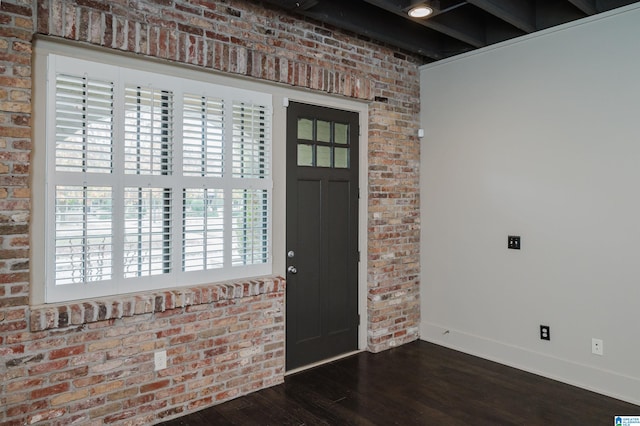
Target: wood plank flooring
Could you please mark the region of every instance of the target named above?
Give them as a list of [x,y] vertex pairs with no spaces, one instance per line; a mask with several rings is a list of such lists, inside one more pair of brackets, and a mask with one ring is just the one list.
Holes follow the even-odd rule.
[[379,354],[363,353],[287,377],[284,384],[257,392],[162,424],[168,426],[233,425],[492,425],[613,425],[614,415],[640,415],[640,406],[627,403],[422,341],[417,341]]

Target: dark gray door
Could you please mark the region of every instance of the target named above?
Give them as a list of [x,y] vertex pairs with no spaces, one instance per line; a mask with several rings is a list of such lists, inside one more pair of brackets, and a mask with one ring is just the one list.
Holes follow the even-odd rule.
[[286,369],[290,370],[354,350],[358,348],[358,246],[358,152],[359,124],[357,113],[291,102],[287,114],[287,252],[286,345]]

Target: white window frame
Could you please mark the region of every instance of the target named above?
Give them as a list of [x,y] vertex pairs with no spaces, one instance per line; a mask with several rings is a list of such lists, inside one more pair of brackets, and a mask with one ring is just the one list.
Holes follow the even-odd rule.
[[[42,195],[38,189],[34,196],[45,196],[44,229],[37,225],[34,230],[44,236],[44,302],[50,303],[201,284],[272,274],[272,174],[270,169],[265,178],[233,178],[231,142],[233,127],[230,123],[225,125],[224,170],[222,177],[182,176],[182,104],[183,94],[199,95],[225,99],[225,117],[231,117],[234,103],[241,102],[250,105],[264,106],[270,125],[267,131],[267,164],[272,165],[272,95],[214,83],[204,80],[188,79],[172,75],[145,71],[149,62],[143,60],[129,59],[134,66],[111,65],[106,62],[84,60],[64,55],[47,53],[36,62],[36,68],[46,67],[46,101],[43,113],[45,117],[45,133],[36,130],[37,151],[46,149],[44,181],[36,180],[37,187],[41,183],[45,189]],[[107,182],[117,193],[132,180],[140,180],[140,187],[155,187],[170,188],[172,195],[172,261],[171,272],[167,273],[126,279],[122,277],[122,266],[117,260],[123,249],[123,225],[118,224],[118,216],[123,217],[123,206],[113,202],[113,279],[105,281],[55,285],[55,262],[53,236],[55,232],[55,188],[57,180],[54,153],[50,136],[55,134],[55,97],[53,93],[56,74],[60,72],[78,75],[79,69],[85,75],[89,75],[101,80],[115,81],[114,147],[123,139],[123,107],[122,92],[125,84],[147,85],[173,91],[174,109],[173,174],[169,176],[134,176],[126,182],[114,175],[115,182],[102,176],[83,179],[79,184],[86,186],[89,179],[93,182]],[[233,190],[246,190],[267,191],[267,262],[252,265],[232,266],[230,249],[224,248],[224,267],[197,271],[183,271],[181,237],[183,216],[181,199],[184,188],[197,189],[201,188],[222,189],[224,193],[224,240],[227,247],[232,238],[231,221],[232,202],[231,195]],[[112,162],[123,164],[123,150],[114,149]],[[43,72],[36,69],[36,79]]]

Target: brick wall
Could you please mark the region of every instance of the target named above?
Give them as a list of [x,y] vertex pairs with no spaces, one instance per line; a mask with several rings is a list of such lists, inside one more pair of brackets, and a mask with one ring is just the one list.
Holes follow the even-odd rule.
[[[280,278],[214,285],[140,296],[135,295],[106,299],[102,302],[88,302],[32,308],[27,327],[23,308],[13,321],[6,321],[14,327],[3,331],[0,402],[4,409],[0,414],[0,425],[15,425],[43,423],[55,425],[103,423],[149,424],[283,382],[284,369],[284,283]],[[167,368],[155,371],[153,353],[166,350]]]
[[[146,295],[139,300],[123,298],[64,307],[29,307],[29,254],[31,119],[31,44],[33,35],[38,33],[199,66],[323,92],[370,101],[369,111],[368,315],[368,349],[375,352],[417,339],[419,316],[419,234],[418,141],[419,83],[417,62],[410,57],[364,39],[245,0],[1,0],[0,9],[0,229],[0,425],[35,423],[119,423],[144,424],[185,413],[283,380],[283,282],[278,278],[267,280],[260,290],[226,292],[229,286],[212,286],[181,292]],[[167,349],[169,369],[153,372],[153,351]]]

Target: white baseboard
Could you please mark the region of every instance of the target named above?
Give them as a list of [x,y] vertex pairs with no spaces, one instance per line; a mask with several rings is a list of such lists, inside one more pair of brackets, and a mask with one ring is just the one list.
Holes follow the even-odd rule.
[[[575,386],[634,404],[640,405],[640,379],[626,376],[610,371],[600,369],[532,351],[524,348],[466,333],[432,323],[421,322],[420,339],[462,352]],[[635,415],[640,413],[630,413]]]

